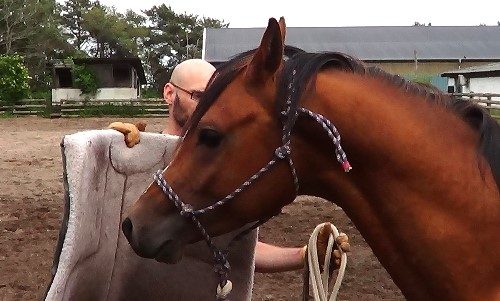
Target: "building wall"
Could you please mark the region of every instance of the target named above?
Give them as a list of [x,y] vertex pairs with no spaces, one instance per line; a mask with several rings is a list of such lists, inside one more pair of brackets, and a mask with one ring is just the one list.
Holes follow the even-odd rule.
[[484,78],[470,78],[469,80],[468,91],[466,92],[483,93],[487,93],[500,94],[500,77],[486,77]]
[[[93,99],[99,100],[116,99],[137,99],[139,94],[137,88],[100,88]],[[59,103],[65,99],[83,99],[86,97],[81,94],[81,89],[65,88],[60,88],[58,89],[52,89],[52,103]]]
[[113,65],[111,64],[90,64],[86,66],[93,70],[96,76],[99,83],[99,86],[104,87],[113,87],[114,85],[113,72]]
[[64,99],[81,99],[81,91],[80,89],[70,88],[59,88],[55,89],[52,89],[52,103],[57,104],[58,104]]
[[98,89],[95,99],[134,99],[138,98],[138,93],[136,88],[100,88],[102,89]]

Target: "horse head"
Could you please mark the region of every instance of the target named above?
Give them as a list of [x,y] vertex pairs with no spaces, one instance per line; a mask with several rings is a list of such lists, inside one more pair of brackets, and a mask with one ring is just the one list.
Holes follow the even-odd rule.
[[[269,162],[275,154],[273,150],[280,146],[282,125],[275,108],[276,88],[276,75],[282,66],[284,50],[285,25],[283,17],[278,23],[275,19],[270,19],[260,45],[256,51],[235,61],[227,69],[235,75],[229,82],[218,69],[209,84],[206,92],[188,125],[180,145],[168,167],[162,172],[162,176],[185,205],[193,210],[210,206],[231,193]],[[132,207],[123,224],[124,232],[134,250],[140,255],[166,262],[177,262],[181,257],[183,245],[199,241],[202,237],[189,219],[179,215],[178,209],[157,184],[152,183]],[[210,235],[220,235],[241,227],[251,222],[275,215],[286,204],[296,197],[289,165],[282,161],[260,177],[274,178],[272,182],[258,179],[227,203],[197,217]]]

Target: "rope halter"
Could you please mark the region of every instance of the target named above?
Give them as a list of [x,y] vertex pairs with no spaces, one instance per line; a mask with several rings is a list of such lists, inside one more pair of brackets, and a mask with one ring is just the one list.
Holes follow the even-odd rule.
[[[198,229],[212,253],[214,261],[214,270],[219,280],[219,284],[217,288],[217,298],[223,300],[231,292],[232,284],[228,278],[230,267],[227,257],[227,251],[222,251],[216,247],[206,229],[199,221],[198,216],[213,210],[231,201],[253,183],[280,161],[286,161],[290,168],[293,179],[295,190],[295,197],[299,192],[299,180],[297,174],[291,155],[291,133],[297,118],[300,114],[311,118],[320,124],[334,143],[336,158],[346,173],[352,169],[340,144],[340,134],[332,123],[323,116],[304,108],[293,108],[291,99],[295,92],[295,80],[296,70],[293,70],[291,80],[288,86],[288,93],[284,107],[281,112],[281,116],[285,118],[283,122],[282,133],[282,144],[275,149],[273,157],[267,164],[249,178],[232,192],[220,200],[202,209],[195,209],[189,204],[182,201],[163,177],[161,169],[154,176],[155,181],[169,200],[173,202],[180,215],[190,220],[194,226]],[[268,220],[264,219],[258,221],[250,227],[236,236],[230,244],[234,241],[240,238]],[[290,122],[285,122],[286,118],[291,119]]]

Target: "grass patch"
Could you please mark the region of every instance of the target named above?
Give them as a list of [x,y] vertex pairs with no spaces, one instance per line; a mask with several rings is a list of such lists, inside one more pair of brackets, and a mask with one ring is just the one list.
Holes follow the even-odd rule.
[[500,121],[500,109],[490,109],[489,111],[491,116],[496,119],[498,120],[496,121]]
[[128,117],[141,116],[147,112],[142,108],[130,105],[124,105],[102,104],[104,105],[88,106],[83,108],[78,112],[74,112],[75,115],[79,115],[81,117],[98,117],[113,116]]
[[17,116],[15,115],[11,112],[0,112],[0,119],[14,118]]
[[427,84],[432,84],[432,81],[433,75],[429,74],[411,73],[407,74],[404,74],[403,77],[410,81],[418,83]]

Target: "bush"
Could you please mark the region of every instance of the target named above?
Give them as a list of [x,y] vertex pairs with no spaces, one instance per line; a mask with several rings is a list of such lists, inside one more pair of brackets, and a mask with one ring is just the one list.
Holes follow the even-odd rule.
[[91,96],[95,96],[99,87],[99,84],[96,76],[93,71],[89,68],[85,66],[77,65],[73,65],[73,75],[75,86],[81,90],[82,94],[86,94]]
[[43,99],[50,100],[52,96],[51,91],[49,90],[34,90],[36,91],[31,91],[29,97],[33,99]]
[[121,105],[105,104],[103,105],[89,106],[84,108],[83,110],[78,113],[81,117],[98,117],[111,116],[132,117],[139,116],[145,113],[145,110],[139,107],[128,105]]
[[26,98],[29,94],[29,77],[27,68],[23,65],[23,59],[18,55],[0,55],[0,103],[9,104],[14,104],[21,99]]
[[141,98],[162,98],[162,93],[159,92],[156,88],[152,87],[146,87],[148,88],[144,88],[141,92]]

